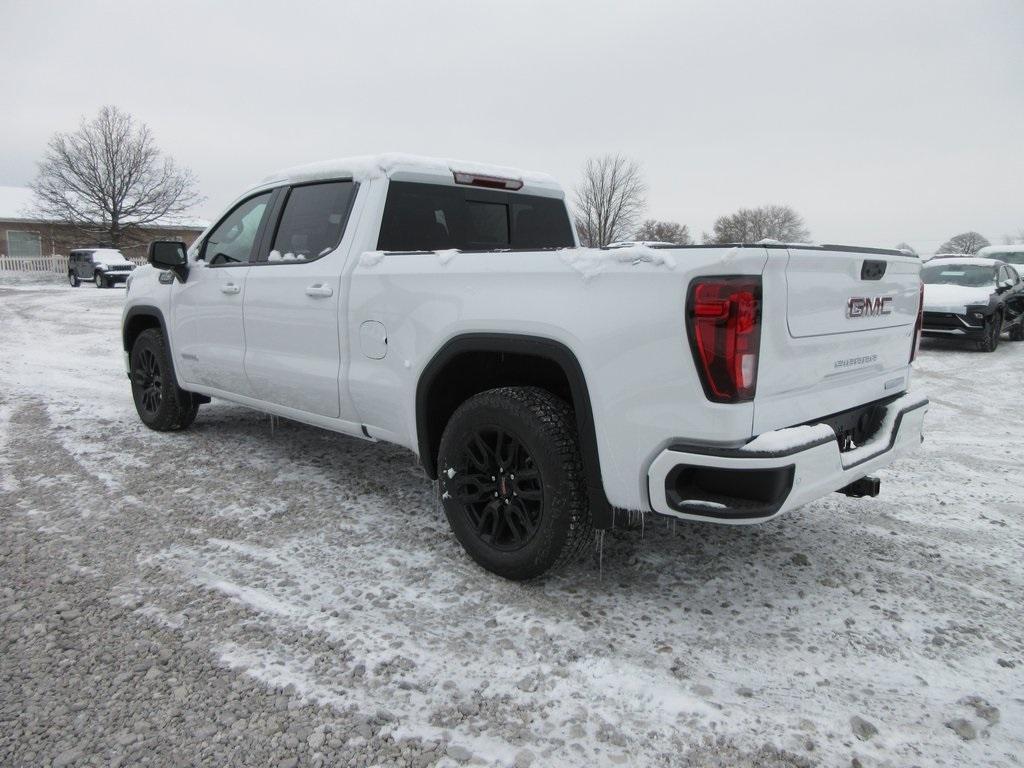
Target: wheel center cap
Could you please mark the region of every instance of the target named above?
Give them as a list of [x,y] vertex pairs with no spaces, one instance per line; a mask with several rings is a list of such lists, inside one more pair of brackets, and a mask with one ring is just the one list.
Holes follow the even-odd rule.
[[502,496],[508,496],[508,485],[506,476],[501,476],[499,480],[499,491]]

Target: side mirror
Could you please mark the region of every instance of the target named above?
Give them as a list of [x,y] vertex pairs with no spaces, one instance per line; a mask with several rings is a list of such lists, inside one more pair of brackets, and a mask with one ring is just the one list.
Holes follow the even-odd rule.
[[150,264],[159,269],[172,271],[182,282],[186,281],[189,272],[187,254],[184,243],[179,241],[157,240],[150,243],[148,254],[148,260]]
[[1007,291],[1013,287],[1013,283],[1009,280],[1003,280],[997,284],[997,292],[1000,293]]

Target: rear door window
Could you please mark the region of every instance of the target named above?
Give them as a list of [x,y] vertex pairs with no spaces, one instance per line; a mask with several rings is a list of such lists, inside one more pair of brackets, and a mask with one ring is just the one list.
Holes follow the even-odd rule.
[[408,182],[390,182],[377,246],[379,250],[408,251],[455,249],[470,251],[509,249],[536,249],[572,247],[574,243],[565,204],[561,199],[496,191]]
[[[333,251],[341,241],[354,197],[356,186],[352,181],[339,181],[295,186],[289,192],[267,261],[274,262],[305,262],[317,259]],[[261,253],[260,260],[265,260]]]

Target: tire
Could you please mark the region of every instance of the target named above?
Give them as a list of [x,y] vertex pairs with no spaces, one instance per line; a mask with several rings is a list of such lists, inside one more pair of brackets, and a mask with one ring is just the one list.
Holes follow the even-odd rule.
[[996,312],[993,316],[991,321],[987,324],[984,330],[984,338],[977,342],[977,348],[981,351],[990,353],[995,351],[998,346],[1002,329],[1002,316],[1001,312]]
[[199,398],[189,392],[180,389],[177,385],[168,349],[161,331],[154,327],[141,332],[133,344],[130,356],[132,394],[139,417],[146,426],[157,431],[176,431],[189,427],[196,418],[199,406]]
[[544,389],[529,387],[511,387],[491,390],[472,397],[457,408],[442,434],[438,457],[440,499],[451,528],[467,553],[483,568],[510,580],[532,579],[575,560],[593,536],[574,412],[567,403]]
[[1009,330],[1009,341],[1016,342],[1024,341],[1024,316],[1018,317],[1018,319],[1016,324]]
[[73,287],[80,287],[81,282],[77,274],[73,271],[69,271],[68,276],[69,280],[69,284]]
[[107,282],[102,272],[96,271],[94,274],[94,280],[95,284],[98,289],[107,288]]

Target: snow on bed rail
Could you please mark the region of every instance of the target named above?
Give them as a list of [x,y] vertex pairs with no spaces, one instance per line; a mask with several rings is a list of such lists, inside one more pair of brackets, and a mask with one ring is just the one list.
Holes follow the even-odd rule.
[[676,260],[669,250],[656,250],[644,245],[637,245],[610,249],[582,248],[567,248],[559,251],[563,261],[583,276],[586,282],[604,272],[610,266],[618,264],[631,264],[635,266],[646,264],[671,270],[676,268]]
[[[581,248],[565,248],[558,251],[563,262],[582,275],[586,282],[607,270],[609,266],[620,264],[630,264],[634,266],[646,264],[671,270],[676,268],[676,261],[671,252],[664,250],[657,250],[644,246],[630,246],[611,249]],[[366,251],[359,256],[359,266],[369,268],[377,267],[388,255],[401,255],[405,253],[433,253],[443,267],[448,264],[463,251],[457,249],[432,251]]]

